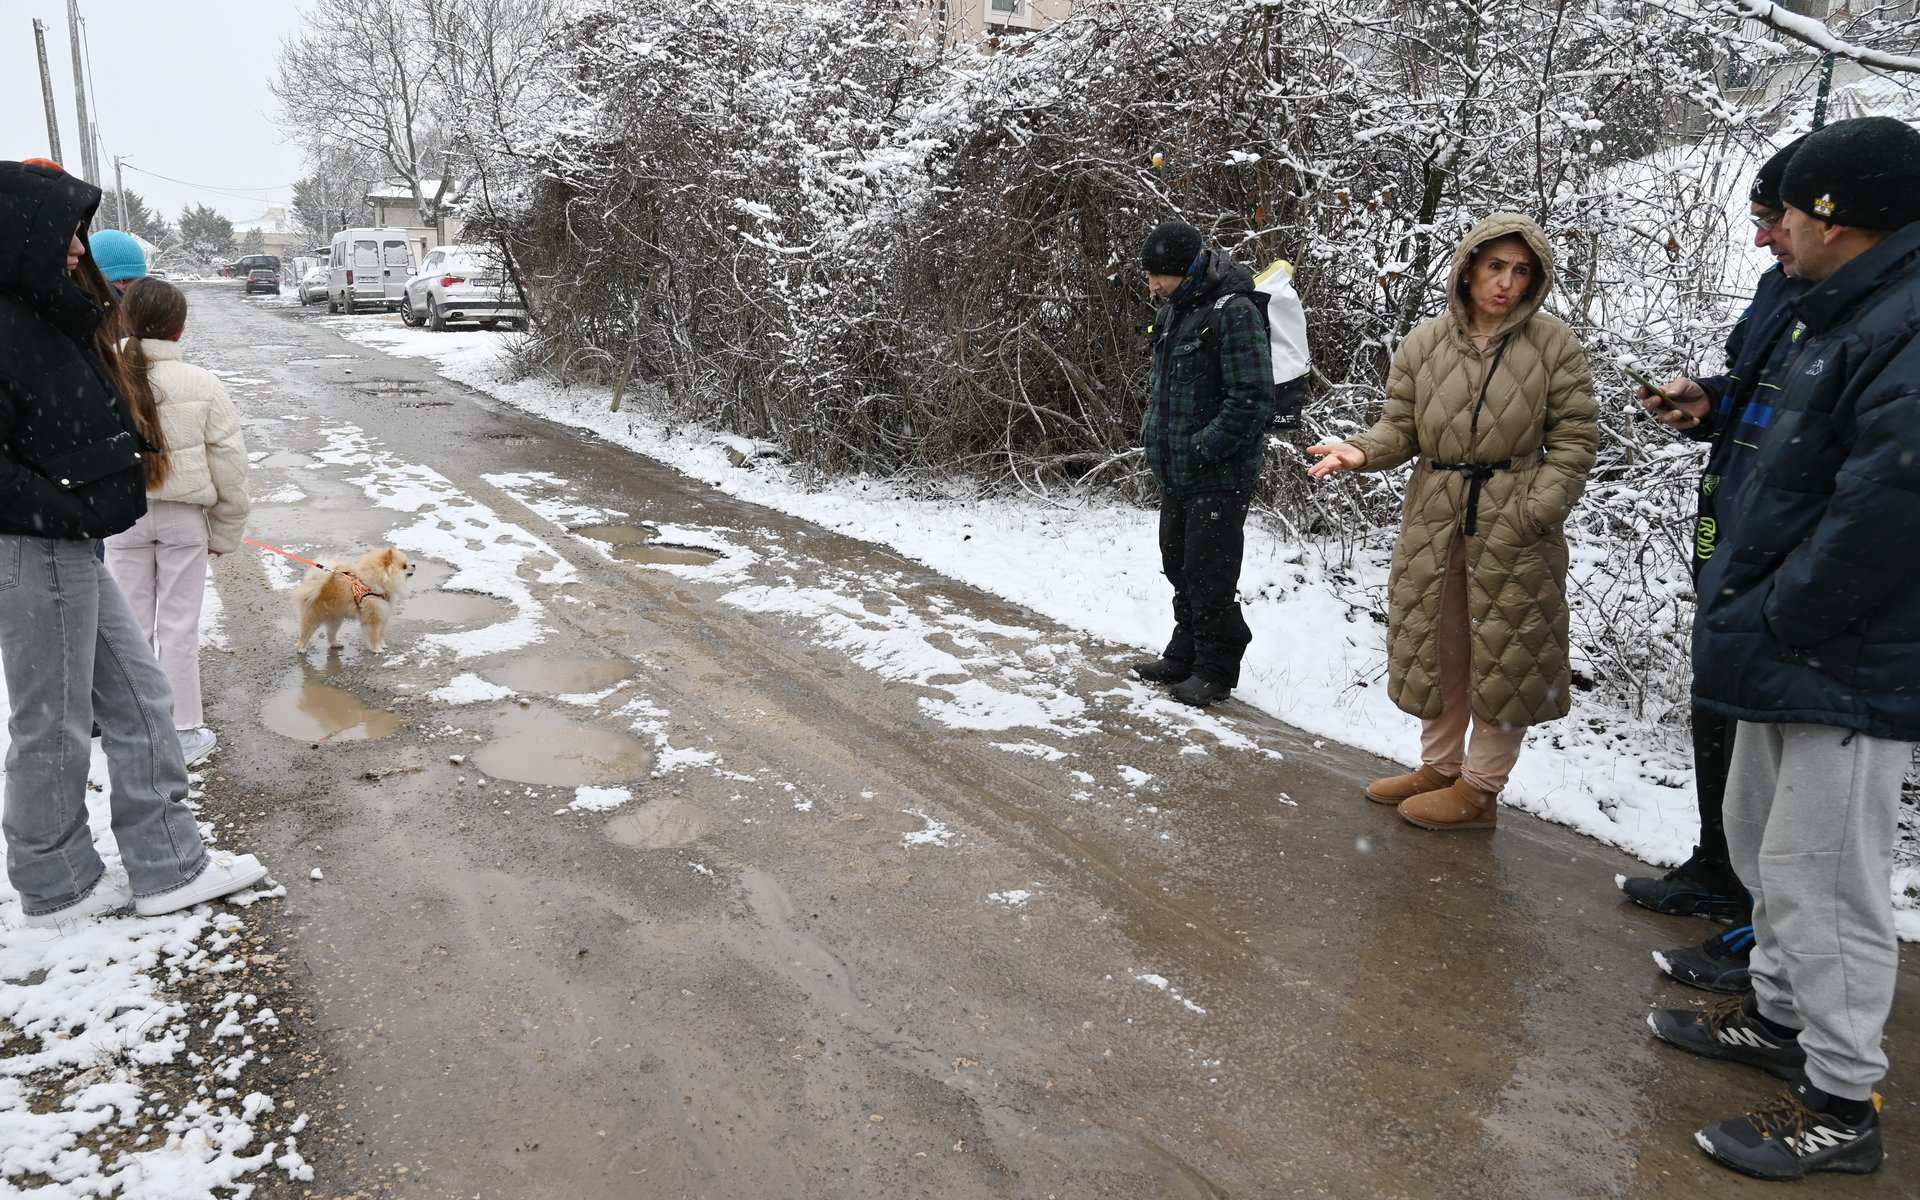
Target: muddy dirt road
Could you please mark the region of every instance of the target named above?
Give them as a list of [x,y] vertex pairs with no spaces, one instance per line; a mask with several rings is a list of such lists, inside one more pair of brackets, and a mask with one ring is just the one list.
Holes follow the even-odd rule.
[[[1656,979],[1647,951],[1702,938],[1710,927],[1632,910],[1611,881],[1634,863],[1511,811],[1496,836],[1422,834],[1360,795],[1385,762],[1304,738],[1239,705],[1198,715],[1124,676],[1133,651],[1094,642],[883,551],[726,497],[640,458],[528,417],[336,334],[353,321],[198,286],[189,357],[228,374],[255,454],[253,536],[312,556],[399,542],[422,566],[388,653],[292,649],[291,564],[249,551],[218,571],[226,652],[207,656],[210,719],[222,736],[209,803],[245,814],[250,840],[287,886],[274,946],[310,1009],[312,1185],[262,1180],[262,1195],[615,1198],[718,1197],[1729,1197],[1763,1191],[1704,1160],[1690,1132],[1776,1090],[1768,1077],[1689,1059],[1649,1040],[1647,1007],[1701,998]],[[1821,1181],[1822,1195],[1913,1195],[1920,1148],[1910,979],[1894,1027],[1885,1123],[1894,1160],[1876,1178]]]

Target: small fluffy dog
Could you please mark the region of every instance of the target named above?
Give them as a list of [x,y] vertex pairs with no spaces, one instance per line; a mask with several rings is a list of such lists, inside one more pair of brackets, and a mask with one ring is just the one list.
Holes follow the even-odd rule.
[[[416,568],[401,550],[391,545],[364,555],[356,563],[330,562],[331,570],[312,569],[296,587],[294,597],[299,618],[297,653],[303,653],[312,633],[324,625],[330,649],[342,646],[337,632],[346,621],[359,620],[369,649],[379,654],[384,648],[388,623]],[[355,579],[365,588],[354,587]]]

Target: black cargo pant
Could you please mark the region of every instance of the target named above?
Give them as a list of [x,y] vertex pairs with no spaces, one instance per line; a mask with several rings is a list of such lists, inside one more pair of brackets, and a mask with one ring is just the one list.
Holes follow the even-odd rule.
[[1163,571],[1173,587],[1174,630],[1162,657],[1189,666],[1192,673],[1234,688],[1239,682],[1241,658],[1252,637],[1236,598],[1244,548],[1244,525],[1252,495],[1252,490],[1185,494],[1164,493],[1160,509],[1159,542]]

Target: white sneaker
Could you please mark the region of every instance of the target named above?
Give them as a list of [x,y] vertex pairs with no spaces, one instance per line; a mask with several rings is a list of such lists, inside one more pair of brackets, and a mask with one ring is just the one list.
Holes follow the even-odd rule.
[[69,925],[99,917],[123,908],[134,900],[127,875],[120,867],[107,868],[90,893],[75,904],[49,913],[24,915],[24,926],[31,928],[63,928]]
[[252,854],[235,855],[222,851],[208,851],[208,866],[193,880],[172,890],[135,899],[135,912],[143,917],[161,915],[218,899],[258,883],[266,877],[268,869]]
[[203,726],[194,729],[176,731],[186,766],[193,767],[206,759],[215,748],[217,737],[211,730]]

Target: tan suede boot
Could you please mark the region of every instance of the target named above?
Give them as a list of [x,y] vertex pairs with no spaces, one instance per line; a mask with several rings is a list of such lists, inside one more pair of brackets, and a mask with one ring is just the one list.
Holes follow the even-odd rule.
[[1410,797],[1426,792],[1444,788],[1453,783],[1456,777],[1448,775],[1429,765],[1424,765],[1413,772],[1375,780],[1366,789],[1367,798],[1377,803],[1397,805]]
[[1457,779],[1447,787],[1412,796],[1402,802],[1398,810],[1403,819],[1414,825],[1431,830],[1469,829],[1494,829],[1497,819],[1497,793],[1483,792],[1473,787],[1463,779]]

